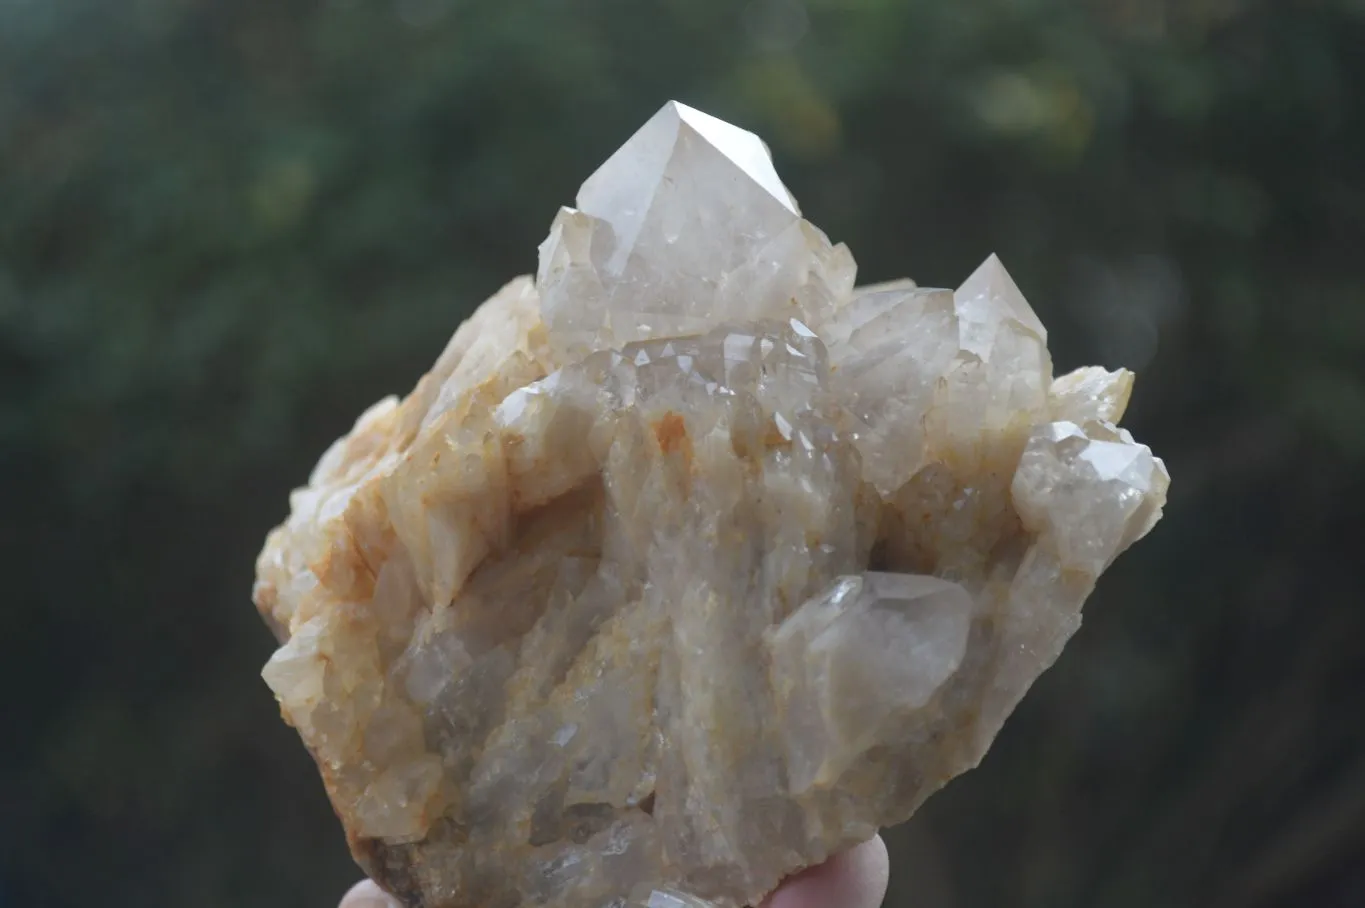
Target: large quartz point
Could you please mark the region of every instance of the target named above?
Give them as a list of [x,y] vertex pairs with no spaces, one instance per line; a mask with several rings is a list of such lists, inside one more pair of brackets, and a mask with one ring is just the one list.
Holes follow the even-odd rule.
[[853,257],[802,218],[758,137],[679,104],[668,104],[582,185],[576,208],[560,210],[541,249],[537,279],[517,278],[477,310],[408,397],[377,403],[325,454],[259,557],[254,601],[282,643],[263,675],[315,759],[359,863],[411,907],[466,908],[752,905],[788,875],[905,819],[944,782],[977,764],[1009,713],[1079,625],[1081,606],[1103,570],[1159,519],[1169,480],[1162,462],[1119,427],[1133,376],[1091,367],[1053,380],[1044,327],[993,255],[954,292],[901,281],[855,290]]

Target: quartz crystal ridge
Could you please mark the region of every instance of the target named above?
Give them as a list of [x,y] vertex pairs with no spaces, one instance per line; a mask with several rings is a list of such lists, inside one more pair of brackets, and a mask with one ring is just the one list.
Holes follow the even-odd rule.
[[1082,605],[1104,568],[1159,520],[1169,480],[1163,463],[1119,426],[1133,376],[1091,367],[1054,379],[1043,326],[994,255],[953,292],[900,281],[855,290],[853,256],[804,220],[756,135],[670,102],[583,184],[575,209],[561,209],[542,245],[537,277],[515,279],[473,313],[408,397],[377,403],[323,457],[258,559],[254,601],[282,643],[262,673],[314,757],[361,867],[410,906],[445,908],[754,905],[784,877],[904,820],[945,781],[977,764],[1009,713],[1079,625]]

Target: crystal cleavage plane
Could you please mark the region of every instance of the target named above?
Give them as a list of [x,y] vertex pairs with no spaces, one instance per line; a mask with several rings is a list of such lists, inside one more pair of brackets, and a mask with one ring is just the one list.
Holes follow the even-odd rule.
[[356,860],[376,881],[414,908],[755,904],[782,879],[909,817],[939,786],[978,763],[1009,713],[1079,626],[1082,605],[1103,569],[1158,521],[1170,479],[1162,462],[1118,425],[1132,388],[1132,373],[1089,367],[1054,379],[1043,326],[994,255],[953,292],[902,281],[857,289],[853,256],[802,218],[759,137],[678,103],[667,104],[581,186],[576,209],[561,209],[540,249],[538,275],[514,280],[472,314],[407,398],[381,400],[326,452],[259,556],[253,600],[281,643],[262,674],[317,763]]

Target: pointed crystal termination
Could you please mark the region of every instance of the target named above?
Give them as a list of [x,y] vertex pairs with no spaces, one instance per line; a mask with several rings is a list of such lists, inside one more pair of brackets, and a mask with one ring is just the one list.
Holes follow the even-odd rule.
[[714,323],[719,312],[740,320],[783,316],[796,303],[800,317],[810,320],[833,307],[835,296],[851,290],[854,274],[852,258],[801,217],[794,199],[776,174],[767,146],[756,135],[673,101],[657,113],[580,187],[576,209],[563,209],[540,252],[539,284],[546,323],[578,352],[655,336],[695,333]]
[[[698,229],[726,230],[741,223],[760,225],[760,234],[742,239],[745,244],[761,244],[800,216],[797,204],[775,172],[768,149],[758,136],[679,103],[668,103],[582,184],[576,200],[579,210],[610,225],[617,245],[603,267],[611,275],[622,275],[639,243],[675,242],[683,232]],[[697,257],[703,269],[712,269],[741,260],[749,250],[733,244],[734,237],[721,234],[716,241],[733,240],[714,258]]]
[[788,749],[785,755],[791,791],[801,793],[836,784],[847,768],[870,748],[888,743],[891,728],[902,734],[918,725],[914,718],[958,668],[965,653],[975,607],[970,596],[960,585],[933,577],[872,572],[843,578],[804,606],[767,635],[774,688]]
[[977,763],[1027,688],[1060,654],[1100,573],[1158,521],[1170,479],[1162,462],[1118,425],[1132,391],[1132,373],[1090,367],[1054,379],[1044,326],[994,255],[954,291],[895,281],[855,290],[853,256],[803,219],[757,136],[679,104],[668,104],[591,177],[542,243],[538,279],[515,279],[467,320],[410,395],[374,406],[323,457],[259,556],[254,601],[282,643],[262,674],[314,757],[363,869],[411,907],[730,908],[757,903],[785,877],[908,817],[942,783]]
[[963,320],[962,347],[985,359],[990,357],[1000,321],[1007,320],[1040,342],[1046,343],[1048,333],[997,256],[993,254],[961,285],[956,294]]

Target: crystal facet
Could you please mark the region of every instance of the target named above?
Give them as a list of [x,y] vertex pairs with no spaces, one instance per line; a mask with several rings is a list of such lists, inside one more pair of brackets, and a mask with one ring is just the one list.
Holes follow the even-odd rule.
[[833,246],[818,229],[801,218],[795,201],[778,178],[767,149],[758,136],[672,101],[652,118],[581,186],[576,209],[562,209],[540,251],[538,284],[545,321],[560,352],[568,359],[644,338],[702,332],[718,322],[792,313],[807,318],[829,316],[838,299],[851,291],[855,268],[846,248]]
[[1090,367],[1054,379],[1043,325],[994,255],[954,292],[899,281],[856,289],[853,256],[803,219],[756,135],[671,102],[606,162],[551,224],[536,280],[516,279],[478,309],[407,398],[376,404],[325,454],[259,557],[254,601],[282,643],[262,674],[314,757],[361,866],[410,905],[686,908],[755,904],[783,878],[908,817],[936,788],[979,761],[1009,713],[1079,625],[1081,607],[1100,573],[1159,519],[1169,480],[1163,463],[1119,427],[1133,375]]

